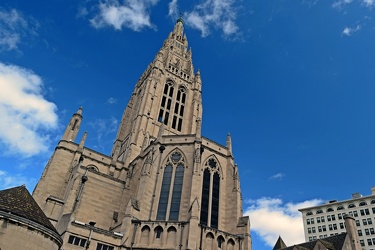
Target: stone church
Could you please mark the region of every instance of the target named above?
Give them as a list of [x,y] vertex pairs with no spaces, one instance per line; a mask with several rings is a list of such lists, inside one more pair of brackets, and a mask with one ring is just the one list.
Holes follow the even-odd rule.
[[73,115],[60,141],[45,168],[33,193],[33,197],[62,237],[64,250],[79,249],[113,250],[120,249],[251,249],[250,223],[248,217],[243,215],[239,175],[233,156],[231,138],[228,134],[225,147],[201,135],[202,107],[202,83],[199,70],[195,72],[193,67],[192,56],[183,27],[183,20],[180,18],[156,55],[136,84],[133,92],[125,109],[110,156],[85,147],[86,132],[77,144],[76,139],[82,120],[82,108]]

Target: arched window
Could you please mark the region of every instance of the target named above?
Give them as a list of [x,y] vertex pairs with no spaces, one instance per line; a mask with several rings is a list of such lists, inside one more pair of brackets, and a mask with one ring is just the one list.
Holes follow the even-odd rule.
[[375,204],[375,199],[373,199],[372,201],[371,199],[371,204]]
[[363,201],[359,203],[359,206],[364,206],[368,204],[364,201]]
[[219,166],[217,162],[214,158],[210,158],[205,165],[205,169],[203,174],[202,199],[201,204],[202,204],[201,208],[200,223],[209,227],[218,228],[219,209],[220,195],[220,183]]
[[168,125],[168,122],[171,108],[172,104],[173,92],[174,92],[173,83],[172,81],[169,81],[165,84],[164,89],[162,99],[159,112],[158,120],[159,122],[163,122],[166,125]]
[[314,214],[310,211],[309,210],[306,214],[306,216],[309,216]]
[[357,207],[352,203],[348,205],[348,208],[352,208]]
[[155,239],[160,239],[162,237],[163,229],[161,226],[157,226],[154,231],[155,233]]
[[335,211],[331,208],[329,208],[325,211],[328,212],[332,212]]
[[223,236],[220,235],[217,239],[218,248],[221,249],[223,246],[223,244],[225,241],[223,237]]
[[343,206],[339,206],[338,205],[337,210],[343,210],[345,208]]
[[[167,159],[167,163],[164,172],[160,194],[160,196],[157,214],[157,220],[178,220],[179,216],[180,204],[182,191],[184,172],[184,159],[182,155],[179,151],[174,151]],[[170,192],[172,195],[170,198]]]
[[320,210],[317,210],[316,214],[319,214],[323,213],[323,210],[319,209]]

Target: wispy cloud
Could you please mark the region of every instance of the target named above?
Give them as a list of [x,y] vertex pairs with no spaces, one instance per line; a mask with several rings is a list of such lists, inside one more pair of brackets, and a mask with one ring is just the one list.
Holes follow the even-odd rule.
[[344,28],[342,32],[342,35],[349,36],[350,36],[355,32],[359,31],[361,28],[358,24],[357,26],[353,28],[347,27]]
[[18,174],[9,174],[8,172],[0,170],[0,190],[22,185],[26,185],[26,187],[31,187],[35,186],[36,180],[37,179],[28,177]]
[[36,32],[39,26],[38,22],[31,18],[26,17],[19,11],[15,9],[9,10],[5,10],[0,7],[0,50],[18,50],[18,47],[21,42],[21,38],[29,34],[32,35],[36,35]]
[[375,6],[375,0],[363,0],[362,3],[364,5],[367,7],[371,8]]
[[332,5],[333,8],[340,9],[344,6],[353,2],[353,0],[337,0],[339,1],[335,1]]
[[118,121],[115,117],[111,117],[107,119],[100,118],[94,120],[88,123],[88,125],[94,129],[95,129],[94,135],[93,139],[94,138],[96,144],[98,144],[93,147],[98,148],[103,149],[105,144],[114,142],[112,141],[114,140],[108,141],[104,141],[104,138],[108,138],[108,135],[114,134],[117,130],[118,126]]
[[178,0],[172,0],[168,5],[168,15],[174,18],[176,18],[178,14],[179,16],[178,9]]
[[320,204],[322,201],[318,199],[310,200],[298,203],[285,203],[280,199],[264,197],[260,199],[246,201],[247,207],[245,210],[245,214],[250,216],[252,228],[252,232],[254,232],[261,237],[261,238],[268,246],[273,247],[276,242],[279,235],[283,238],[284,242],[289,246],[303,242],[304,242],[304,234],[302,216],[298,210],[300,208],[308,207]]
[[117,30],[121,30],[123,28],[128,28],[135,31],[139,31],[145,28],[152,28],[154,27],[150,20],[150,13],[151,7],[157,4],[158,0],[131,0],[125,1],[121,3],[117,0],[105,0],[98,4],[97,9],[98,12],[95,15],[90,21],[93,27],[98,28],[111,27]]
[[111,97],[105,102],[108,104],[115,104],[117,101],[118,100],[112,97]]
[[[200,31],[203,37],[205,37],[209,35],[212,29],[217,29],[222,31],[225,36],[232,36],[236,34],[239,29],[236,23],[237,11],[234,0],[203,0],[200,4],[196,5],[192,11],[185,12],[184,15],[185,23],[189,26]],[[175,18],[178,13],[177,0],[172,0],[169,5],[169,15]]]
[[278,173],[269,177],[269,180],[280,180],[284,178],[285,174],[283,173]]
[[48,137],[45,132],[50,131],[57,128],[57,124],[56,105],[46,100],[42,95],[43,89],[42,79],[30,70],[13,65],[7,65],[0,63],[0,131],[0,142],[2,147],[10,154],[21,154],[25,156],[32,156],[46,151],[48,147]]

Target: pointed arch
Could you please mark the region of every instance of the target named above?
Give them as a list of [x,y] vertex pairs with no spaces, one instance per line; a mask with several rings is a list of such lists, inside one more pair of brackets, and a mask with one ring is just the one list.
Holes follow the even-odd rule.
[[175,227],[173,226],[172,226],[168,228],[167,233],[167,245],[171,246],[175,246],[176,245],[177,231]]
[[218,249],[223,249],[223,248],[225,241],[223,236],[221,235],[219,235],[217,239],[217,245]]
[[200,223],[203,225],[215,228],[218,228],[219,224],[219,214],[220,192],[220,174],[221,168],[215,155],[212,155],[206,159],[204,166],[203,178],[202,182],[201,205]]
[[[212,172],[216,172],[215,171],[219,173],[220,176],[223,180],[224,176],[224,173],[220,163],[216,155],[212,154],[205,159],[204,164],[204,168],[210,168],[208,169]],[[212,165],[214,163],[216,164],[214,168]]]
[[161,239],[162,237],[163,232],[163,228],[160,226],[156,226],[158,227],[155,227],[154,231],[155,235],[155,239]]
[[234,250],[235,243],[233,239],[231,238],[230,238],[227,243],[227,245],[226,249],[229,250]]
[[157,220],[169,220],[178,221],[180,208],[181,199],[183,183],[185,168],[185,157],[183,153],[180,149],[176,148],[170,152],[166,158],[164,171],[161,189],[160,194],[159,204],[157,214]]
[[141,236],[140,243],[143,244],[148,244],[150,232],[151,231],[149,226],[145,225],[146,226],[142,227],[141,232]]
[[214,235],[210,232],[209,231],[206,235],[205,242],[205,248],[203,249],[213,249],[214,243]]

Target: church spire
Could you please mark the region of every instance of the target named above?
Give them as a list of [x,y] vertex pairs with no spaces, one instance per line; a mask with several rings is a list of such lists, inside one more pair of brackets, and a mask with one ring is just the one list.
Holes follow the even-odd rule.
[[[180,17],[176,22],[172,31],[164,41],[163,45],[136,84],[133,93],[125,110],[122,119],[112,151],[112,155],[115,161],[120,160],[126,165],[134,159],[146,145],[145,143],[145,134],[149,135],[147,141],[152,141],[164,135],[196,134],[199,129],[197,129],[197,120],[202,118],[201,82],[200,71],[195,74],[192,62],[191,50],[188,50],[188,42],[184,30],[182,17]],[[133,131],[142,131],[142,133],[136,133]]]
[[62,140],[68,141],[72,141],[74,142],[79,131],[79,128],[82,121],[82,108],[81,106],[75,114],[74,113],[69,123],[66,128],[66,129],[62,138]]

